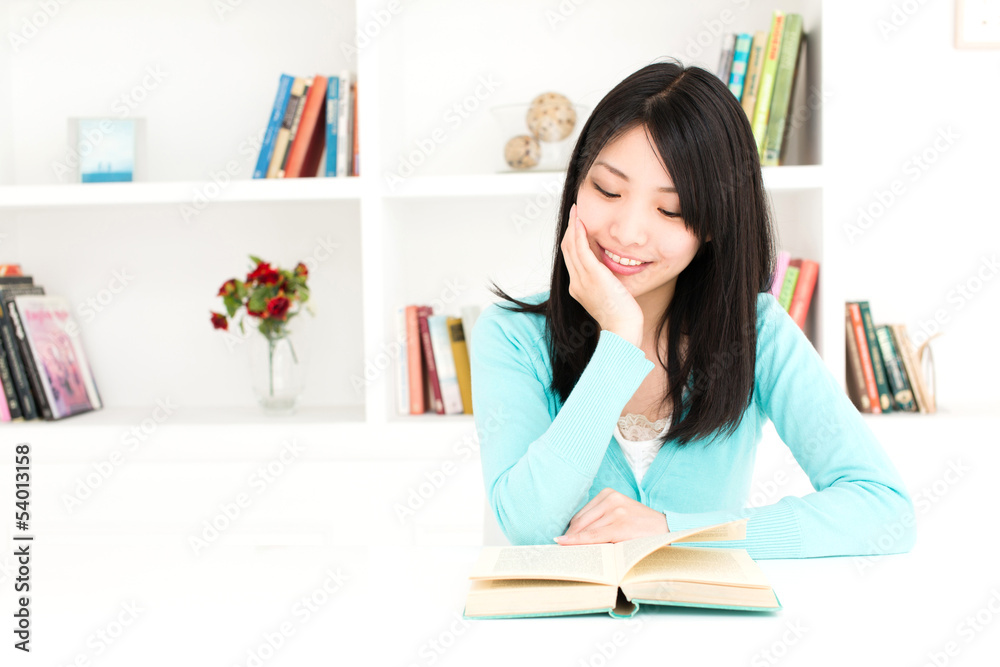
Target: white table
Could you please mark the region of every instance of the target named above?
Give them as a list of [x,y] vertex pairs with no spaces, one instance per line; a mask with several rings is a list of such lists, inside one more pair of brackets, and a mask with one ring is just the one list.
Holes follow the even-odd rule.
[[[378,503],[344,489],[321,496],[322,480],[287,479],[315,490],[283,500],[280,510],[315,528],[316,545],[252,546],[230,534],[196,556],[185,540],[211,503],[201,500],[193,512],[174,501],[197,490],[211,491],[211,481],[179,476],[182,470],[199,471],[206,463],[186,462],[183,467],[152,461],[174,479],[176,497],[163,495],[163,513],[176,512],[178,529],[158,534],[171,526],[143,519],[142,505],[125,519],[111,512],[131,502],[152,502],[137,489],[95,500],[86,510],[45,529],[45,512],[77,472],[42,463],[33,471],[40,530],[32,547],[32,653],[12,650],[14,601],[10,534],[5,520],[0,565],[0,665],[89,665],[133,667],[139,665],[290,666],[331,665],[564,665],[568,667],[615,665],[913,665],[996,665],[1000,650],[1000,569],[997,548],[997,475],[1000,465],[995,419],[963,422],[935,431],[912,419],[912,432],[894,428],[886,443],[917,501],[918,541],[912,553],[861,559],[855,557],[759,561],[784,607],[776,614],[645,606],[630,620],[602,614],[544,618],[465,621],[460,617],[468,585],[466,577],[479,551],[479,546],[370,546],[372,535],[354,531],[362,522],[375,531],[389,530],[395,520],[388,508],[391,492]],[[9,498],[11,471],[7,465],[0,490]],[[955,461],[968,469],[960,477],[948,472]],[[246,462],[235,461],[232,474],[245,475]],[[366,482],[373,483],[386,464],[380,462]],[[80,526],[75,537],[57,526]],[[302,604],[303,598],[314,598],[312,611]],[[312,470],[323,461],[310,461],[302,470]]]

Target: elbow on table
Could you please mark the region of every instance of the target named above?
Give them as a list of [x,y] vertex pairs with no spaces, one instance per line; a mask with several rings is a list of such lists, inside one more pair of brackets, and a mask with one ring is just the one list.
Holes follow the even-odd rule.
[[896,488],[888,487],[889,501],[885,503],[886,510],[878,515],[882,518],[874,524],[874,533],[868,545],[868,555],[898,554],[910,552],[915,547],[917,530],[915,508],[911,497],[904,487]]

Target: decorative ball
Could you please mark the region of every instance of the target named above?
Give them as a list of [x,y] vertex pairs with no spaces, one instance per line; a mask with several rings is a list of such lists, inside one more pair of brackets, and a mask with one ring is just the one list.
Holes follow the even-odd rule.
[[561,94],[553,92],[547,92],[539,95],[534,98],[529,106],[532,108],[546,106],[551,104],[563,106],[571,106],[571,102],[567,97]]
[[541,148],[537,140],[533,137],[529,135],[519,135],[510,139],[506,144],[504,153],[506,161],[510,167],[516,170],[522,170],[531,168],[538,164],[541,154]]
[[[528,111],[526,120],[529,131],[541,141],[550,142],[558,142],[566,138],[571,134],[576,122],[576,113],[573,107],[568,101],[564,102],[554,101],[537,105],[534,101]],[[559,95],[554,93],[546,93],[535,100],[544,99],[546,95]],[[557,96],[564,99],[562,95]]]

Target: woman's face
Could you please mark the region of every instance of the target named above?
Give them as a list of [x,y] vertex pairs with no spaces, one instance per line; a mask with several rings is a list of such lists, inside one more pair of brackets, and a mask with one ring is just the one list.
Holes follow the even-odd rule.
[[[577,209],[588,233],[588,241],[594,254],[611,269],[640,305],[664,307],[672,298],[677,276],[686,268],[699,249],[700,243],[696,236],[685,227],[673,181],[660,162],[646,134],[645,126],[639,125],[604,147],[581,183],[577,196]],[[646,262],[637,273],[634,268],[623,267],[630,275],[615,272],[611,265],[615,260],[605,254],[605,249],[621,257]]]

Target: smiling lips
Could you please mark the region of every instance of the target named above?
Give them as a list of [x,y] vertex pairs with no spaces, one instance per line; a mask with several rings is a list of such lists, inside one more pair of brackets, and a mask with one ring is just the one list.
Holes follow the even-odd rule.
[[[642,262],[635,265],[636,260],[624,259],[600,247],[602,251],[601,256],[604,263],[607,266],[614,272],[621,275],[633,275],[643,270],[651,262]],[[624,260],[625,264],[619,263]]]

